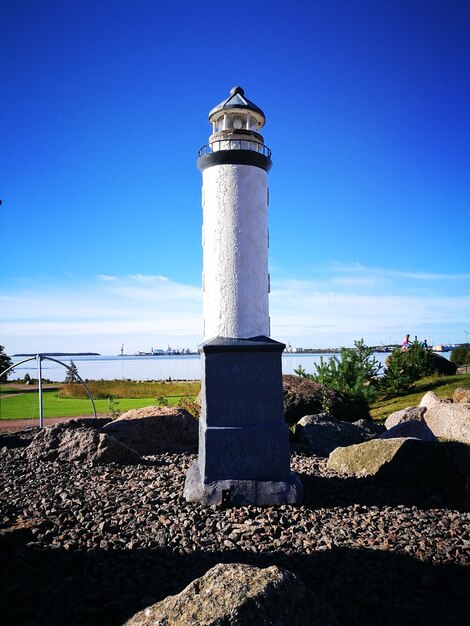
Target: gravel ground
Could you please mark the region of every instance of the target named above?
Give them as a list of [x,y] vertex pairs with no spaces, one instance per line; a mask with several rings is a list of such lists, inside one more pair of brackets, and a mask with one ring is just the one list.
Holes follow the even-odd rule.
[[182,497],[185,474],[196,455],[187,454],[165,454],[145,458],[146,463],[138,466],[89,466],[77,463],[26,462],[21,455],[33,432],[23,432],[5,439],[10,445],[0,449],[2,497],[0,507],[0,541],[1,589],[0,612],[3,625],[117,625],[142,608],[182,589],[218,562],[241,562],[264,566],[276,564],[295,572],[312,589],[333,606],[339,624],[383,625],[468,624],[470,615],[468,558],[470,533],[468,512],[459,510],[459,503],[449,494],[425,493],[376,484],[373,479],[342,478],[326,468],[326,460],[292,453],[292,465],[304,484],[305,498],[303,506],[220,508],[186,503]]

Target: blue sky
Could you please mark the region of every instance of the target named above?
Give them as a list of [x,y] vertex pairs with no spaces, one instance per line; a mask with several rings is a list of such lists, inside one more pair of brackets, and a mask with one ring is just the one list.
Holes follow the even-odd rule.
[[116,354],[124,342],[126,352],[165,346],[194,347],[202,340],[200,174],[196,167],[197,152],[210,135],[207,113],[237,84],[266,112],[265,141],[274,153],[270,176],[270,252],[272,337],[299,346],[346,346],[362,336],[368,344],[399,342],[407,332],[434,343],[466,341],[470,318],[470,4],[462,0],[259,2],[254,4],[144,0],[3,0],[0,7],[1,127],[0,176],[2,265],[0,269],[0,342],[8,352],[87,351]]

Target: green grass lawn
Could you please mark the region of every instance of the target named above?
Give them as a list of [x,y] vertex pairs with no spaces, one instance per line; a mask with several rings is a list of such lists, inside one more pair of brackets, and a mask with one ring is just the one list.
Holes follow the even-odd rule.
[[[58,391],[43,391],[43,417],[66,417],[80,415],[93,415],[92,405],[89,399],[64,398],[59,396]],[[0,398],[0,419],[39,419],[39,401],[37,393],[25,393],[18,395],[12,395]],[[143,407],[157,404],[155,398],[124,398],[115,401],[114,408],[121,413],[130,409]],[[94,399],[97,413],[108,413],[110,409],[108,399]],[[181,400],[181,396],[166,397],[170,406],[177,406]],[[5,394],[5,388],[1,388],[0,396]]]
[[370,412],[374,420],[383,421],[392,413],[407,407],[419,405],[422,398],[428,391],[432,391],[442,399],[452,399],[455,389],[459,387],[470,387],[470,374],[459,374],[452,376],[433,376],[427,377],[415,383],[413,391],[406,395],[400,396],[390,399],[377,401],[372,404]]
[[[121,413],[130,409],[159,404],[155,398],[165,397],[170,406],[177,406],[182,399],[195,398],[200,388],[200,383],[192,381],[173,383],[140,383],[116,381],[100,381],[89,383],[94,396],[97,413],[110,413],[109,402],[105,394],[116,396],[114,408]],[[373,419],[382,422],[393,412],[411,406],[418,405],[426,391],[432,391],[444,399],[451,399],[456,388],[461,387],[470,387],[470,373],[451,376],[427,377],[416,383],[411,393],[390,399],[375,401],[370,410]],[[83,387],[79,385],[62,386],[62,390],[44,390],[43,395],[44,417],[64,417],[93,414],[92,406]],[[8,384],[0,386],[0,410],[0,419],[39,419],[38,393],[23,393],[13,385]],[[82,394],[86,397],[67,397],[66,392],[75,395]],[[146,392],[154,396],[139,397]]]

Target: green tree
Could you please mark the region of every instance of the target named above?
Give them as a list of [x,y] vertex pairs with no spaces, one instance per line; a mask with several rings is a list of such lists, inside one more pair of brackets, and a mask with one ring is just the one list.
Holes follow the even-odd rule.
[[387,359],[384,375],[381,381],[381,388],[386,396],[400,395],[409,392],[415,382],[424,377],[432,374],[435,368],[431,352],[424,350],[420,342],[416,338],[407,350],[396,348]]
[[[5,354],[4,350],[4,346],[0,346],[0,374],[13,365],[13,362],[9,356]],[[0,376],[0,382],[6,382],[7,380],[8,374],[4,374],[6,375]]]
[[79,381],[78,372],[77,366],[74,363],[71,359],[69,369],[67,370],[66,375],[64,381],[67,384],[75,383]]
[[381,365],[373,356],[373,349],[365,345],[363,339],[354,342],[354,348],[340,348],[340,357],[334,356],[329,358],[326,363],[321,357],[320,364],[315,366],[316,372],[312,378],[320,383],[347,395],[352,399],[368,406],[376,397],[376,387],[375,380],[381,369]]
[[458,366],[470,364],[470,344],[463,344],[452,351],[450,359],[454,364]]
[[308,375],[305,370],[300,363],[298,367],[294,369],[294,373],[300,377],[305,378],[311,378],[311,375]]

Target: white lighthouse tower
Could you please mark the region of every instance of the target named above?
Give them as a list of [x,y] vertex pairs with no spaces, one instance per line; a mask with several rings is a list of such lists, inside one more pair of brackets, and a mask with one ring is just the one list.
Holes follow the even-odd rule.
[[204,343],[202,349],[202,401],[200,423],[198,460],[188,471],[185,487],[185,499],[211,504],[226,500],[236,504],[268,505],[299,502],[303,495],[299,479],[291,472],[288,430],[284,420],[281,361],[284,344],[270,340],[268,251],[268,173],[271,167],[271,151],[265,145],[260,131],[266,121],[263,111],[245,97],[242,87],[233,87],[228,98],[211,110],[208,117],[213,129],[208,142],[199,152],[198,165],[203,177],[202,199],[203,213],[203,283]]
[[268,186],[267,173],[271,166],[270,151],[264,144],[260,130],[265,124],[265,114],[254,104],[244,97],[244,91],[240,86],[231,90],[229,98],[214,108],[208,115],[213,130],[208,145],[201,149],[198,164],[203,176],[202,202],[203,206],[203,268],[204,338],[221,337],[244,338],[270,335],[268,295],[269,291],[268,258]]

